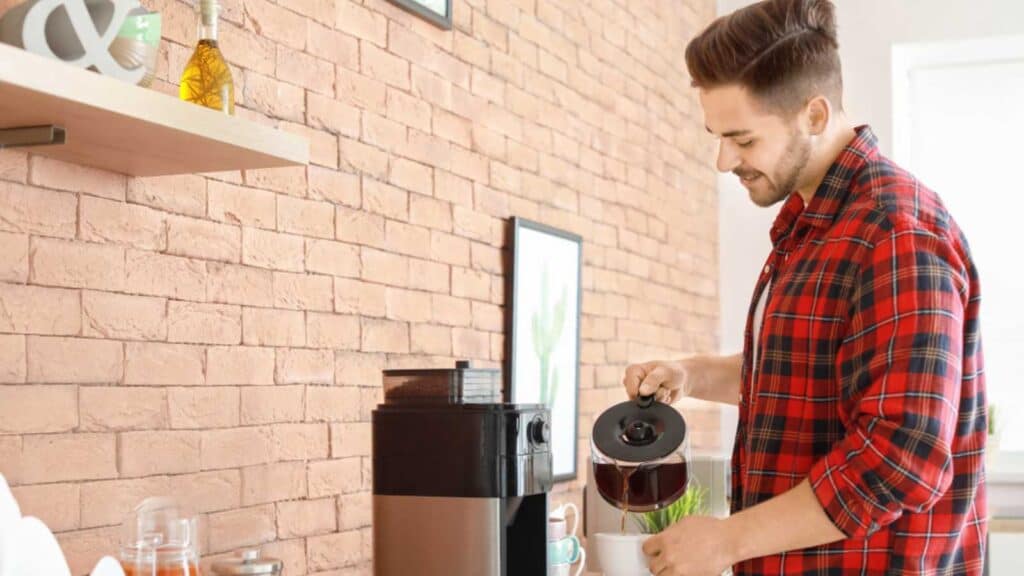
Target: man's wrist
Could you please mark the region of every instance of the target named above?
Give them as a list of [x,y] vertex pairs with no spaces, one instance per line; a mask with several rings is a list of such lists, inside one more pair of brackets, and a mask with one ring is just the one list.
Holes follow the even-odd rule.
[[736,515],[732,515],[723,519],[725,551],[729,565],[733,565],[755,556],[750,549],[755,539],[755,535],[749,533],[748,526],[742,513]]
[[704,375],[700,357],[695,356],[681,359],[677,361],[680,369],[685,375],[682,389],[680,391],[680,397],[690,397],[699,399],[703,399],[704,388],[700,383],[704,380]]

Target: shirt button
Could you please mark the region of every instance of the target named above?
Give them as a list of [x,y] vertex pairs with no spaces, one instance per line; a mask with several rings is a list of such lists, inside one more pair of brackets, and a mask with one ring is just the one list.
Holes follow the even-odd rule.
[[770,263],[769,265],[766,265],[764,269],[764,273],[766,274],[770,273],[771,267]]

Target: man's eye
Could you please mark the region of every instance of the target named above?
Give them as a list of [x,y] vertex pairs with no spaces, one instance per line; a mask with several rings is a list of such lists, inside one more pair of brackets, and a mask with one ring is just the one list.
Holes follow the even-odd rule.
[[750,140],[742,142],[737,142],[737,145],[742,148],[749,148],[754,142],[753,140]]

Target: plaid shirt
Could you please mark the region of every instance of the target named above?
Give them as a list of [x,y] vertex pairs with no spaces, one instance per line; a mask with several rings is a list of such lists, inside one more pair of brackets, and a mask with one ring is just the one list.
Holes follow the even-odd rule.
[[[747,323],[738,434],[733,459],[733,510],[741,510],[780,494],[808,478],[827,515],[849,538],[832,544],[746,561],[734,567],[737,576],[788,575],[981,575],[987,523],[983,460],[986,435],[985,390],[978,322],[979,282],[964,237],[936,195],[881,155],[870,128],[863,127],[834,163],[808,206],[794,193],[784,205],[771,230],[774,247],[756,287]],[[758,368],[752,372],[752,317],[762,291],[770,285],[759,341]]]

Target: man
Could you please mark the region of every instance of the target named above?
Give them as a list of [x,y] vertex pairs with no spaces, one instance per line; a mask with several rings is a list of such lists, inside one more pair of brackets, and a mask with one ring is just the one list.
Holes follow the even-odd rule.
[[717,20],[687,47],[686,62],[703,107],[707,129],[720,140],[717,169],[737,174],[759,207],[785,201],[771,231],[774,247],[755,287],[742,356],[704,357],[632,365],[625,371],[624,384],[630,396],[655,394],[669,403],[684,395],[739,405],[739,423],[733,457],[732,515],[728,518],[689,517],[644,543],[652,575],[716,575],[732,565],[737,576],[788,575],[981,575],[987,526],[983,458],[986,435],[985,393],[978,323],[979,288],[977,275],[964,237],[936,195],[880,154],[869,127],[854,127],[843,113],[841,75],[833,5],[827,0],[767,0]]

